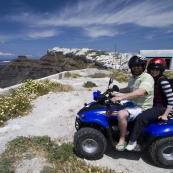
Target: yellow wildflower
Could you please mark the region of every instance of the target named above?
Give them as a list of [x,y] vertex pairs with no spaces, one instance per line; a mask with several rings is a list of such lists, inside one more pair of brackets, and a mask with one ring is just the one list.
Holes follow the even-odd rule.
[[91,172],[91,168],[89,166],[88,171]]

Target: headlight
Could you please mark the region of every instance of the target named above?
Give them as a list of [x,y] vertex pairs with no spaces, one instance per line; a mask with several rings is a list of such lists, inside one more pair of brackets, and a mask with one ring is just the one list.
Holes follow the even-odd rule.
[[98,100],[98,96],[101,95],[97,92],[93,92],[93,100],[97,101]]

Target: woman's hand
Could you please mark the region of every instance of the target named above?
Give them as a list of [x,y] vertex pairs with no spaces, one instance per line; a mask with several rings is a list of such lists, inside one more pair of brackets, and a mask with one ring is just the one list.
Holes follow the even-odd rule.
[[168,119],[167,115],[162,115],[157,118],[165,121],[169,120]]

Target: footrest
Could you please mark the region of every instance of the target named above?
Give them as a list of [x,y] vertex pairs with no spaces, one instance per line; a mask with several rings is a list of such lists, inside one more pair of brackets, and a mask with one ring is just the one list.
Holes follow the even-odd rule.
[[140,152],[141,150],[141,148],[139,144],[137,144],[137,146],[131,151],[135,151]]

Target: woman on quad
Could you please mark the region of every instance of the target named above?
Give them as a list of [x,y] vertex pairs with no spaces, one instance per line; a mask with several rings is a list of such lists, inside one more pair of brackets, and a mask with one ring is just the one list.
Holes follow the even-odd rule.
[[135,121],[135,125],[128,144],[126,148],[128,151],[132,150],[136,147],[138,138],[142,132],[145,126],[146,127],[150,122],[154,121],[158,121],[156,120],[161,119],[165,121],[168,119],[168,115],[173,107],[173,92],[169,82],[167,78],[163,73],[164,73],[166,67],[166,63],[164,59],[160,58],[153,58],[149,63],[147,68],[147,72],[154,78],[154,94],[153,107],[144,111],[138,115]]

